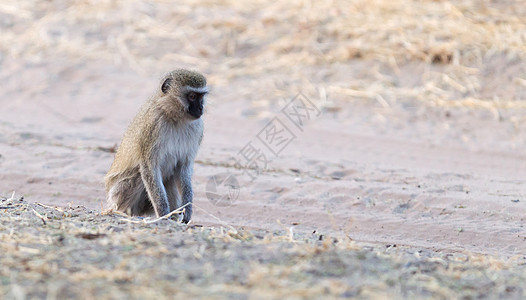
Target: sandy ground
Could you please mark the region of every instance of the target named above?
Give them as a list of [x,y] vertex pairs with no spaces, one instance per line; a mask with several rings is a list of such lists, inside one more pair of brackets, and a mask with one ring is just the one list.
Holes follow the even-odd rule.
[[[240,151],[250,142],[263,149],[257,135],[275,115],[283,118],[279,104],[274,111],[264,111],[269,117],[255,118],[246,116],[246,110],[254,110],[248,100],[234,98],[235,91],[217,87],[210,95],[210,107],[205,118],[206,126],[205,138],[199,153],[194,176],[196,196],[194,222],[198,224],[217,224],[275,229],[294,223],[299,231],[347,232],[354,240],[422,246],[437,249],[453,249],[500,255],[524,254],[526,231],[523,224],[526,188],[522,180],[526,175],[526,161],[521,149],[524,144],[524,131],[484,109],[430,108],[421,105],[383,108],[374,102],[355,100],[351,104],[341,105],[338,112],[325,111],[305,124],[302,132],[287,123],[288,128],[297,136],[277,157],[270,155],[266,170],[254,179],[236,169],[232,158],[241,159]],[[36,80],[53,66],[47,65],[15,70],[6,62],[3,76],[8,77],[13,84],[6,87],[1,149],[2,159],[1,189],[7,197],[13,191],[31,201],[63,205],[80,205],[99,210],[105,198],[102,179],[113,158],[113,154],[104,150],[117,144],[130,119],[157,83],[157,78],[149,79],[118,69],[91,65],[65,72],[52,80],[44,90],[35,94],[23,91],[26,82]],[[206,186],[211,176],[232,172],[240,183],[239,196],[226,206],[216,205],[206,197]],[[79,86],[64,82],[78,77]],[[523,117],[523,112],[515,110],[509,113]]]
[[[194,174],[195,204],[193,224],[230,226],[264,230],[288,230],[292,225],[294,232],[349,236],[353,241],[414,247],[440,251],[466,251],[505,258],[525,255],[526,171],[526,105],[525,10],[520,1],[507,3],[461,1],[455,6],[446,1],[426,1],[403,9],[384,1],[337,2],[334,6],[302,2],[241,4],[184,2],[177,10],[165,2],[80,2],[72,4],[59,1],[0,5],[2,37],[0,51],[0,98],[2,117],[0,121],[0,192],[8,199],[13,192],[32,203],[66,206],[82,206],[100,213],[105,200],[103,177],[113,159],[112,150],[142,103],[153,93],[162,74],[176,67],[196,68],[208,76],[211,89],[205,120],[205,137],[198,156]],[[276,156],[263,143],[266,125],[277,117],[294,137]],[[253,179],[234,162],[249,143],[264,153],[268,163]],[[282,111],[299,92],[316,108],[300,127],[294,125]],[[218,203],[207,198],[207,183],[217,174],[233,174],[240,186],[235,192],[222,185],[216,190],[219,195],[233,194],[231,201]]]

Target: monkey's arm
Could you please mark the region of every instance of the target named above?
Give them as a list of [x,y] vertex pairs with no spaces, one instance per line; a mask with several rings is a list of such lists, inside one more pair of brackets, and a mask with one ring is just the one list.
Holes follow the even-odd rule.
[[140,163],[140,171],[142,180],[148,194],[149,200],[150,200],[155,211],[157,217],[164,216],[170,212],[168,198],[162,181],[162,177],[160,167],[156,167],[149,165],[146,163]]
[[180,184],[182,199],[182,205],[186,205],[185,208],[185,212],[183,218],[183,223],[187,223],[191,220],[192,212],[193,191],[191,182],[193,171],[193,162],[183,165],[180,171]]

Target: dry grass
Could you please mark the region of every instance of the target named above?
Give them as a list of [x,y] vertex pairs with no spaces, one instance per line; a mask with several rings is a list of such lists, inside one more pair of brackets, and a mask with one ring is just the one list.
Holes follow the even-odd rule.
[[[526,78],[524,67],[508,74],[509,62],[524,66],[526,58],[526,8],[523,1],[506,1],[498,2],[479,0],[447,1],[378,0],[332,1],[253,1],[249,3],[232,1],[182,1],[175,5],[169,1],[82,1],[21,1],[0,5],[4,29],[0,39],[0,50],[5,56],[35,63],[66,56],[69,62],[80,63],[91,60],[102,60],[129,66],[143,74],[157,73],[173,65],[183,65],[207,71],[214,86],[231,86],[236,78],[244,81],[235,88],[246,97],[272,94],[278,97],[290,98],[291,91],[303,90],[315,96],[328,92],[332,101],[348,101],[353,98],[371,99],[386,107],[408,99],[416,99],[431,105],[491,108],[525,108]],[[355,74],[352,62],[357,60],[372,62],[367,69],[375,83],[371,85],[369,80],[358,80],[364,74]],[[404,74],[423,77],[414,83],[404,84]],[[496,87],[487,87],[493,76],[502,76]],[[415,64],[429,67],[417,72]]]
[[516,257],[506,260],[478,254],[437,252],[405,247],[358,244],[346,238],[296,234],[292,238],[285,232],[246,231],[242,229],[197,227],[187,226],[168,219],[153,223],[125,221],[122,215],[96,213],[82,208],[59,208],[29,203],[12,197],[0,200],[0,297],[12,299],[39,298],[55,299],[72,298],[96,299],[127,298],[153,298],[166,299],[176,297],[231,298],[285,298],[289,299],[338,297],[399,298],[428,297],[439,298],[518,297],[524,294],[524,258]]
[[[80,57],[93,55],[125,60],[146,66],[152,60],[170,60],[172,55],[190,64],[200,62],[205,66],[208,62],[201,60],[210,57],[214,59],[243,58],[254,65],[275,69],[296,65],[341,62],[354,58],[372,58],[395,64],[399,61],[421,60],[430,63],[450,63],[462,65],[483,61],[484,57],[499,53],[505,53],[511,56],[524,56],[526,52],[526,25],[524,21],[526,9],[521,1],[511,1],[497,5],[489,1],[389,1],[385,0],[365,1],[253,1],[246,3],[231,1],[185,1],[175,6],[169,1],[100,1],[57,1],[45,2],[25,1],[0,5],[0,10],[7,19],[5,23],[15,26],[15,30],[2,35],[2,47],[9,55],[42,57],[48,51],[57,51]],[[162,57],[156,56],[159,47],[167,47]],[[258,68],[252,72],[262,71]]]

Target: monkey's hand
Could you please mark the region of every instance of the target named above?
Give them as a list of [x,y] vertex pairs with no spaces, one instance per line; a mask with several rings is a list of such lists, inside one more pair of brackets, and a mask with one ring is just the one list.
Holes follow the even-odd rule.
[[186,224],[188,224],[190,222],[192,214],[192,203],[189,203],[184,209],[184,213],[182,218],[182,222]]

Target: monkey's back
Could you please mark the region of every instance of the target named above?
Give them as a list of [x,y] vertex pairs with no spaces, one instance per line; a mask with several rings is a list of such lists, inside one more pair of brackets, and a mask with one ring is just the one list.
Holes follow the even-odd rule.
[[141,159],[141,154],[145,151],[144,146],[149,143],[151,139],[155,139],[158,135],[155,124],[151,115],[153,106],[152,100],[148,100],[141,108],[128,127],[117,149],[114,160],[108,172],[105,177],[105,184],[107,192],[115,182],[122,178],[130,177],[139,172],[139,167]]

